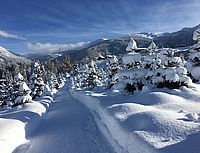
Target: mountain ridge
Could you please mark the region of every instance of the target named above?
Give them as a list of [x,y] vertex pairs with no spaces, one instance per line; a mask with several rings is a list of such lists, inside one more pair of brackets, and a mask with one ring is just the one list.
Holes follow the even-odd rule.
[[[144,32],[128,35],[126,35],[114,38],[106,39],[97,39],[97,40],[90,43],[84,48],[83,48],[79,50],[64,50],[53,53],[54,54],[59,54],[62,56],[57,57],[57,60],[61,60],[66,56],[70,56],[71,60],[76,61],[82,60],[83,59],[87,57],[91,59],[92,59],[101,54],[103,55],[108,53],[111,54],[123,54],[126,52],[125,49],[130,39],[130,37],[133,37],[137,43],[138,47],[146,48],[152,42],[152,38],[159,48],[165,47],[166,48],[172,48],[187,47],[191,46],[197,42],[193,40],[193,33],[199,26],[200,28],[200,24],[196,26],[191,28],[189,27],[182,28],[181,30],[174,32],[167,32],[159,34]],[[27,58],[44,60],[49,58],[52,56],[51,54],[38,57],[34,54],[30,56],[27,56]]]

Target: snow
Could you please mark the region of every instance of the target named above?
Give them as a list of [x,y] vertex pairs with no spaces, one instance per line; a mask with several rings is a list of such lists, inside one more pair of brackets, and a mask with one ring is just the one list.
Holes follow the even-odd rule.
[[118,62],[118,60],[116,56],[111,56],[113,57],[109,60],[110,64],[112,64]]
[[32,98],[30,95],[26,95],[24,96],[18,96],[14,101],[14,102],[19,104],[29,102],[33,99]]
[[0,151],[2,153],[11,153],[14,149],[14,148],[27,141],[25,137],[25,133],[24,128],[25,130],[25,124],[19,120],[10,119],[6,119],[0,118]]
[[44,99],[40,101],[42,102],[41,103],[33,101],[32,103],[29,103],[22,107],[15,108],[17,109],[15,110],[9,110],[2,112],[0,112],[0,139],[0,152],[5,153],[10,153],[18,146],[29,141],[27,139],[26,137],[27,133],[34,130],[37,126],[41,120],[41,116],[45,113],[46,109],[44,105],[40,104],[43,103],[49,103],[52,101],[49,99]]
[[124,55],[122,58],[123,63],[126,64],[131,64],[135,62],[141,61],[142,56],[140,55],[142,54],[136,53],[131,53]]
[[200,29],[196,29],[193,34],[193,40],[196,40],[194,41],[198,40],[199,42],[200,38]]
[[153,50],[157,49],[157,48],[156,44],[152,41],[150,45],[149,45],[147,49],[149,50]]
[[129,41],[127,48],[126,47],[126,51],[132,51],[137,49],[137,44],[133,38],[131,37],[130,43]]
[[115,92],[107,91],[73,91],[73,96],[89,108],[94,115],[99,117],[101,122],[103,122],[111,135],[123,149],[124,152],[134,153],[149,152],[158,152],[175,153],[179,152],[184,153],[197,153],[200,149],[199,143],[200,139],[200,108],[199,99],[200,85],[193,84],[193,88],[189,88],[183,87],[179,90],[159,89],[151,89],[147,87],[139,93],[132,96],[129,96]]
[[130,70],[124,70],[120,71],[117,75],[119,75],[117,76],[123,78],[125,76],[131,79],[137,79],[145,77],[147,74],[147,70],[143,69],[134,69]]
[[[20,93],[21,92],[24,91],[30,91],[30,89],[25,82],[22,82],[22,83],[19,88]],[[30,94],[30,93],[29,92],[29,94]]]
[[[53,100],[52,98],[48,96],[44,96],[39,99],[37,100],[39,101],[31,101],[32,97],[29,95],[25,95],[27,96],[18,96],[15,100],[15,102],[28,101],[30,102],[23,105],[24,106],[19,106],[12,109],[8,109],[0,112],[0,152],[3,153],[10,153],[17,147],[22,144],[30,142],[27,138],[27,135],[31,134],[37,127],[40,123],[42,119],[42,117],[46,112],[47,108],[51,105],[50,104]],[[29,90],[29,89],[26,84],[27,83],[22,83],[21,90]],[[18,74],[16,78],[17,79],[22,79],[20,75]]]
[[4,47],[0,46],[0,51],[7,51]]
[[15,82],[16,81],[19,81],[24,79],[22,75],[19,73],[17,73],[14,77]]
[[200,67],[198,66],[199,67],[194,67],[191,71],[192,76],[196,79],[198,80],[200,77]]
[[88,152],[95,153],[97,152],[102,153],[107,153],[105,152],[113,153],[115,152],[109,144],[107,140],[99,129],[96,123],[94,118],[88,109],[72,97],[68,90],[68,84],[57,94],[53,102],[39,126],[30,134],[27,134],[27,139],[29,139],[29,142],[22,145],[15,149],[12,153],[59,153],[63,152],[76,153],[90,153]]

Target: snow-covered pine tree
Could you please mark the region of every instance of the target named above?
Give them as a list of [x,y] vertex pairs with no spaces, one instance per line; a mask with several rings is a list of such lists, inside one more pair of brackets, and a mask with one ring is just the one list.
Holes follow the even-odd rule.
[[200,51],[200,28],[199,28],[195,30],[193,34],[193,40],[197,41],[198,43],[193,46],[193,49],[199,51]]
[[30,89],[24,81],[24,80],[23,76],[19,73],[17,73],[14,77],[13,88],[12,97],[12,101],[13,99],[12,105],[15,106],[29,102],[33,99],[32,98],[30,95],[31,91]]
[[6,79],[0,79],[0,107],[2,107],[6,105],[7,105],[6,100],[8,97],[8,93],[9,95],[8,91],[8,87],[7,89],[8,85]]
[[195,82],[196,82],[200,80],[200,52],[193,52],[195,53],[191,53],[191,55],[190,55],[188,60],[186,64],[187,71],[189,72],[191,77],[194,83]]
[[196,82],[200,80],[200,51],[199,53],[200,49],[200,28],[198,29],[196,29],[193,34],[193,40],[197,41],[197,44],[193,45],[192,50],[191,48],[189,58],[186,64],[186,67],[193,81]]
[[51,90],[55,89],[58,90],[59,88],[59,83],[57,78],[55,74],[51,73],[49,80],[48,78],[48,83]]
[[92,89],[96,86],[100,85],[101,84],[97,70],[96,65],[94,61],[92,61],[88,64],[88,68],[89,68],[86,73],[87,73],[86,76],[85,82],[87,87],[91,88]]
[[31,90],[32,90],[31,95],[33,98],[33,99],[37,97],[40,97],[42,94],[44,89],[44,85],[45,85],[42,77],[44,74],[44,67],[40,65],[40,63],[35,61],[32,66],[32,75],[30,76],[29,83]]
[[[119,90],[123,92],[123,91],[131,93],[134,93],[135,90],[142,90],[142,88],[144,84],[144,78],[146,75],[147,72],[144,68],[143,70],[142,64],[143,56],[139,53],[133,52],[135,48],[136,49],[137,49],[137,45],[135,41],[131,38],[131,40],[127,47],[126,51],[133,51],[127,54],[122,57],[122,61],[124,65],[122,70],[119,71],[117,75],[118,77],[118,82],[113,86],[114,90]],[[132,46],[134,47],[129,47]]]
[[161,60],[161,64],[156,70],[152,79],[152,83],[158,87],[159,88],[167,87],[168,88],[173,89],[177,89],[181,87],[182,86],[187,86],[191,83],[191,79],[187,76],[187,71],[185,67],[184,69],[184,64],[183,60],[179,57],[175,57],[174,54],[175,51],[170,49],[162,49],[159,53],[158,55]]
[[110,88],[115,84],[116,84],[118,80],[117,73],[118,73],[120,69],[120,65],[119,65],[117,56],[111,55],[108,61],[108,65],[106,66],[108,66],[107,73],[107,84],[108,88]]

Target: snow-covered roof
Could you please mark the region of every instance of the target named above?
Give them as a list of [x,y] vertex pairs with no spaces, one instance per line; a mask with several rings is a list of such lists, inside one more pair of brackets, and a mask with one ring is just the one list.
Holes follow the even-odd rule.
[[154,50],[158,48],[157,47],[156,44],[152,41],[148,48],[146,49],[150,50]]
[[126,51],[132,51],[137,49],[138,48],[137,45],[136,41],[131,37],[130,43],[129,41],[127,48],[126,47]]
[[14,77],[14,79],[15,81],[22,80],[24,79],[22,75],[19,73],[17,73]]

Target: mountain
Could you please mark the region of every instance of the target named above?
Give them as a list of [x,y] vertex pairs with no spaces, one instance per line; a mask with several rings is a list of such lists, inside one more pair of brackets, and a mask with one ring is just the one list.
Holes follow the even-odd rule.
[[3,47],[1,45],[0,48],[0,60],[1,62],[12,63],[20,63],[18,62],[23,63],[30,63],[30,60],[29,60],[25,58],[10,51],[9,51]]
[[159,47],[165,47],[174,48],[185,47],[190,46],[196,43],[193,39],[193,33],[196,29],[200,27],[200,25],[199,25],[197,26],[196,26],[192,28],[184,28],[176,32],[168,33],[163,33],[162,35],[154,37],[154,40]]
[[[77,50],[73,50],[67,51],[65,50],[54,53],[47,55],[43,55],[39,57],[38,55],[33,55],[35,54],[27,56],[30,58],[44,60],[48,58],[52,58],[53,57],[59,61],[63,61],[61,60],[66,56],[70,56],[70,58],[74,61],[78,61],[83,59],[87,57],[92,59],[96,57],[100,54],[104,55],[105,54],[107,53],[112,54],[123,54],[127,51],[125,49],[130,39],[130,37],[133,37],[137,43],[138,47],[143,48],[144,48],[148,47],[152,40],[153,39],[155,43],[156,43],[158,47],[174,48],[185,47],[190,46],[196,43],[193,39],[193,33],[200,25],[199,25],[192,28],[184,28],[176,32],[167,33],[163,33],[159,34],[146,32],[129,35],[126,35],[121,37],[109,39],[99,39],[89,44],[84,48]],[[61,56],[53,56],[57,54]]]

